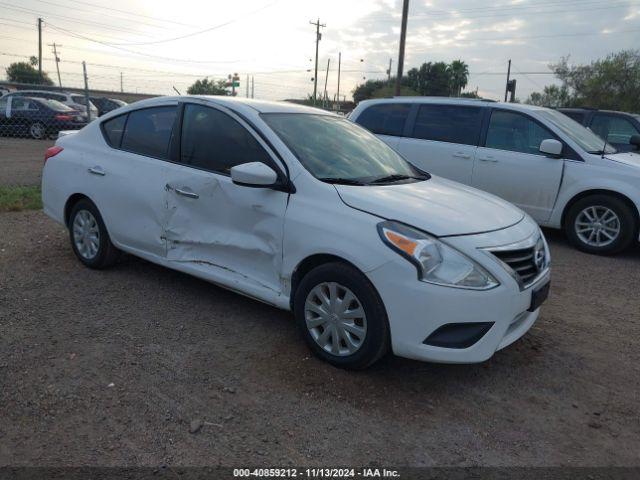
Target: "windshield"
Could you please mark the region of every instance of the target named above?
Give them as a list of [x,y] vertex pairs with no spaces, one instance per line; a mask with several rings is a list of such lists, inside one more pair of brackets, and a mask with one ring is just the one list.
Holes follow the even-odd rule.
[[263,119],[287,146],[310,173],[320,180],[335,183],[364,184],[426,179],[429,176],[415,168],[382,141],[364,129],[345,119],[329,115],[289,113],[262,114]]
[[562,113],[555,110],[546,109],[536,112],[551,123],[576,143],[581,148],[588,153],[597,154],[605,153],[610,154],[616,152],[616,149],[607,143],[605,148],[605,140],[600,137],[584,126]]

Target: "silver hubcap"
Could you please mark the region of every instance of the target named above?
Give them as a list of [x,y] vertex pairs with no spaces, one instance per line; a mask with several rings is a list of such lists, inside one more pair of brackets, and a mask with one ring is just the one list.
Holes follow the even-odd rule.
[[90,260],[94,258],[98,251],[100,242],[99,229],[97,222],[93,215],[88,210],[79,210],[76,215],[73,222],[73,232],[74,242],[78,252],[85,259]]
[[44,135],[44,128],[42,124],[36,123],[31,125],[30,130],[32,137],[39,139],[43,137]]
[[581,211],[577,217],[574,225],[577,236],[587,245],[595,247],[604,247],[614,242],[618,237],[620,233],[621,227],[619,219],[616,213],[607,207],[601,206],[590,206]]
[[307,328],[315,342],[327,352],[337,356],[347,356],[355,353],[362,345],[366,337],[367,327],[366,316],[361,304],[355,295],[347,288],[335,282],[325,282],[318,285],[311,290],[306,299],[304,311]]

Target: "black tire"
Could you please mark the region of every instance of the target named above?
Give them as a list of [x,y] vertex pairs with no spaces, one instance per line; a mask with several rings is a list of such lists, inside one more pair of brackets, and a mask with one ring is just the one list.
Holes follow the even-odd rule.
[[[378,293],[366,276],[352,266],[338,262],[333,262],[316,267],[304,276],[295,292],[294,301],[294,314],[299,328],[307,344],[315,355],[337,367],[351,369],[363,369],[373,364],[388,352],[390,343],[390,336],[387,316],[385,307]],[[334,355],[326,351],[318,345],[307,328],[305,317],[305,302],[312,289],[324,282],[336,282],[348,288],[357,298],[365,312],[367,323],[367,328],[364,341],[358,350],[353,354],[344,356]]]
[[[611,255],[619,253],[631,246],[637,235],[638,228],[636,216],[630,206],[622,200],[614,196],[605,194],[595,194],[583,198],[574,203],[569,209],[565,217],[564,228],[569,241],[578,249],[587,253],[603,255]],[[590,207],[606,207],[615,213],[619,219],[620,227],[620,232],[614,241],[607,245],[599,247],[587,244],[580,238],[576,229],[576,220],[582,211]]]
[[[89,200],[85,198],[78,201],[74,205],[69,216],[68,228],[70,237],[71,246],[77,258],[86,266],[93,269],[103,269],[112,266],[119,258],[120,252],[112,243],[102,218],[96,206]],[[98,249],[94,256],[87,258],[80,253],[74,239],[73,225],[77,215],[83,211],[88,211],[94,218],[97,224],[99,235]]]
[[41,122],[33,122],[29,127],[29,134],[31,138],[39,140],[46,139],[47,133],[46,126]]

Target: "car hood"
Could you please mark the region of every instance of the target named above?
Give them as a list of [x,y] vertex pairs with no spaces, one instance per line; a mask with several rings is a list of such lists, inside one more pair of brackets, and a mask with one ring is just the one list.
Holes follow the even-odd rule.
[[396,220],[423,230],[437,236],[451,236],[491,231],[506,228],[520,222],[524,217],[524,213],[516,207],[492,195],[461,184],[433,176],[430,180],[405,184],[370,186],[357,186],[335,185],[338,192],[344,203],[351,207],[391,220]]
[[605,158],[612,160],[616,162],[635,167],[640,167],[640,153],[632,152],[627,152],[623,153],[611,154],[605,155]]

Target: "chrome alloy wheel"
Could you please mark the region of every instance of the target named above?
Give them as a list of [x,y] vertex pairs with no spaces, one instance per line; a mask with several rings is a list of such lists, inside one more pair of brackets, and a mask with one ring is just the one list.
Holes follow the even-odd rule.
[[45,127],[42,123],[38,122],[32,124],[29,128],[29,132],[32,138],[37,139],[43,139],[45,136]]
[[72,227],[75,246],[80,255],[87,260],[92,260],[98,253],[100,242],[100,238],[99,227],[95,218],[88,210],[79,210],[75,216]]
[[324,282],[312,288],[305,301],[304,312],[307,329],[314,340],[321,348],[332,355],[341,356],[351,355],[358,351],[366,338],[367,328],[366,316],[363,307],[353,292],[347,288],[335,282]]
[[612,210],[607,207],[601,206],[589,206],[580,212],[576,218],[574,226],[577,235],[581,241],[590,246],[595,247],[604,247],[611,244],[619,237],[621,230],[621,225],[617,214]]

